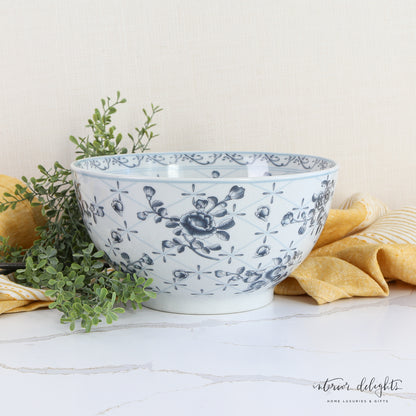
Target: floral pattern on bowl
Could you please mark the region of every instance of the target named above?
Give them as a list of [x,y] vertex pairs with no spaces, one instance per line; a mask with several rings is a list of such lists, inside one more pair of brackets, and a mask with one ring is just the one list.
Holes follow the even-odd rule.
[[105,251],[111,263],[131,273],[138,273],[153,279],[152,288],[157,294],[156,299],[149,301],[148,306],[167,311],[190,313],[216,313],[235,312],[259,307],[271,301],[274,286],[284,279],[309,253],[319,236],[325,223],[334,191],[337,169],[335,162],[313,156],[252,153],[189,152],[180,153],[107,156],[77,161],[72,166],[79,204],[85,224],[96,246]]

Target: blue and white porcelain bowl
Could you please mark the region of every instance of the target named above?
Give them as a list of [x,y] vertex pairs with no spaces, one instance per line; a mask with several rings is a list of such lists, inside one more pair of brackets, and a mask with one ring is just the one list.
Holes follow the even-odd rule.
[[183,152],[179,153],[153,153],[107,156],[78,160],[71,165],[80,206],[85,224],[93,241],[98,248],[105,251],[110,261],[115,267],[153,279],[151,289],[158,295],[144,304],[148,307],[169,312],[200,314],[232,313],[262,307],[272,300],[274,286],[286,278],[308,255],[320,235],[327,217],[334,190],[338,167],[335,162],[321,157],[303,155],[250,152]]

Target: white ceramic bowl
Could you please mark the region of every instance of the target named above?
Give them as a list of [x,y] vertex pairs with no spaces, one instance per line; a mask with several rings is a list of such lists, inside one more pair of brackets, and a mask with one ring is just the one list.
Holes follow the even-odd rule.
[[93,241],[98,248],[105,251],[113,266],[154,279],[151,288],[158,296],[144,304],[151,308],[170,312],[204,314],[227,313],[259,308],[272,300],[274,286],[288,276],[297,265],[308,255],[322,231],[329,210],[338,168],[335,162],[321,157],[303,155],[249,152],[184,152],[180,153],[152,153],[98,157],[76,161],[71,166],[83,219]]

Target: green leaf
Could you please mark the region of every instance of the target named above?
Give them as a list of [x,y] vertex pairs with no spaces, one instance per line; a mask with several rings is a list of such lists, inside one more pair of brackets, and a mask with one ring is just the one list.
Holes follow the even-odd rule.
[[55,275],[57,274],[57,270],[53,267],[52,266],[48,266],[47,268],[46,266],[46,272],[50,274]]
[[38,165],[38,168],[41,173],[45,175],[48,175],[48,173],[46,169],[42,165]]
[[101,288],[101,289],[99,293],[99,296],[101,300],[105,299],[108,293],[108,290],[105,287]]
[[69,138],[70,141],[77,146],[78,146],[79,142],[78,141],[75,137],[71,135]]
[[84,283],[85,277],[81,275],[82,276],[79,276],[75,279],[74,284],[75,288],[82,288]]

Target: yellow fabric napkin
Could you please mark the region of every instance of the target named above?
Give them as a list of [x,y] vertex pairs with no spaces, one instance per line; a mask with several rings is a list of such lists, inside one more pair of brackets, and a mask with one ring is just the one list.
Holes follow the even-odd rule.
[[46,296],[43,290],[35,289],[26,287],[11,281],[5,275],[0,275],[0,314],[7,313],[29,311],[48,306],[51,303],[52,299]]
[[[12,246],[19,246],[23,248],[29,248],[38,237],[36,227],[44,225],[46,220],[42,214],[42,210],[40,206],[33,206],[27,201],[22,201],[13,209],[9,209],[0,213],[0,236],[8,237],[8,243]],[[25,287],[15,283],[10,280],[5,275],[0,275],[0,314],[5,313],[27,311],[36,309],[47,306],[51,303],[51,299],[44,294],[44,291]],[[0,175],[0,201],[5,200],[4,193],[14,194],[16,185],[25,186],[22,182],[16,178],[5,175]]]
[[292,295],[308,294],[321,304],[355,296],[387,296],[389,292],[388,281],[397,280],[416,285],[416,207],[406,207],[400,210],[391,211],[381,202],[369,195],[360,193],[352,196],[338,209],[330,210],[329,216],[321,236],[311,253],[304,262],[293,271],[291,276],[275,287],[275,294]]
[[[28,248],[32,246],[34,241],[38,238],[38,234],[36,228],[45,224],[46,220],[42,213],[42,206],[32,206],[29,201],[23,200],[13,209],[9,209],[0,213],[0,236],[9,238],[8,242],[10,246],[17,247]],[[0,202],[8,199],[3,196],[4,192],[14,195],[16,185],[25,186],[25,184],[16,178],[0,174]]]

